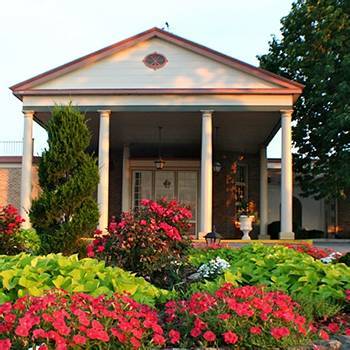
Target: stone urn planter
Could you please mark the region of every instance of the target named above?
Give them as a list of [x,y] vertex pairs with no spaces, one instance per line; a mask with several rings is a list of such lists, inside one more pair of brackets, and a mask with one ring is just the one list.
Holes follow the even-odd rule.
[[241,215],[239,218],[240,225],[240,229],[243,233],[242,240],[251,240],[251,238],[249,235],[249,234],[252,230],[252,224],[254,217],[254,216]]

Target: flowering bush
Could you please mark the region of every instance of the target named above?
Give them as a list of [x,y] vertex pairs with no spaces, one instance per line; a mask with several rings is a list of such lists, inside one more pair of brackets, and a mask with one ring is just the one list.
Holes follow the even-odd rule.
[[326,248],[324,249],[313,246],[310,244],[286,244],[287,248],[293,249],[299,252],[307,254],[311,256],[316,259],[320,259],[328,257],[331,254],[336,252],[334,250],[330,248]]
[[166,304],[164,315],[164,322],[170,344],[189,348],[196,347],[203,348],[207,346],[215,347],[220,346],[234,346],[246,349],[262,349],[285,348],[295,345],[308,343],[309,334],[308,325],[304,317],[300,315],[299,306],[288,296],[280,292],[268,292],[259,287],[249,286],[235,288],[232,284],[226,283],[213,295],[206,293],[195,293],[188,300],[170,301]]
[[52,291],[43,297],[23,297],[12,303],[7,303],[0,305],[0,350],[35,348],[37,346],[41,350],[55,349],[59,350],[72,349],[123,349],[158,348],[164,344],[163,330],[159,323],[157,313],[154,309],[136,302],[127,296],[117,294],[110,298],[102,296],[96,298],[85,294],[79,293],[71,295],[63,291]]
[[190,244],[188,234],[190,226],[188,221],[191,217],[191,212],[186,208],[181,206],[175,201],[167,201],[163,199],[157,202],[149,200],[142,200],[140,209],[133,212],[123,213],[120,223],[113,223],[109,225],[109,234],[105,235],[97,234],[92,244],[88,246],[87,251],[88,256],[95,256],[104,260],[109,264],[116,265],[142,276],[159,286],[172,288],[177,274],[173,274],[174,267],[177,262],[181,263]]
[[199,274],[201,278],[212,279],[223,273],[224,271],[230,267],[230,265],[226,260],[219,258],[221,257],[215,257],[217,258],[211,260],[207,263],[200,266],[197,271]]
[[23,248],[20,241],[18,240],[16,234],[18,233],[21,223],[25,221],[18,213],[17,209],[10,204],[9,205],[0,207],[0,254],[15,254],[21,251]]

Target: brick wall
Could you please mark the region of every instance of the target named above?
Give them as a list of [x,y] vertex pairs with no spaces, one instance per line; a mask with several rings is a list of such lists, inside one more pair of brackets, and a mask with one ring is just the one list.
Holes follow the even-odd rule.
[[[232,165],[236,162],[239,157],[239,153],[227,152],[218,152],[214,158],[222,164],[221,172],[213,174],[213,223],[216,227],[217,232],[223,235],[224,238],[241,238],[242,233],[234,227],[233,222],[232,223],[235,213],[235,200],[234,179],[235,175],[232,171]],[[259,212],[259,193],[260,189],[259,174],[260,165],[259,164],[259,154],[246,154],[240,163],[248,166],[248,199],[254,201]],[[251,235],[252,239],[258,236],[258,228],[256,225]]]
[[[8,163],[0,163],[0,205],[3,206],[9,204],[11,204],[18,208],[20,207],[20,198],[21,176],[21,169],[20,164]],[[37,165],[33,165],[32,170],[32,198],[37,198],[39,192],[38,169]]]

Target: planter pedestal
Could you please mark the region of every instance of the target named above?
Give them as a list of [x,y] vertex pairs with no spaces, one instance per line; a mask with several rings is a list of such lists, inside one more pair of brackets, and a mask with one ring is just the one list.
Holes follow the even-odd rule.
[[252,230],[252,225],[253,217],[245,215],[241,215],[239,218],[240,225],[240,229],[243,233],[242,240],[251,240],[251,238],[249,235],[249,234]]

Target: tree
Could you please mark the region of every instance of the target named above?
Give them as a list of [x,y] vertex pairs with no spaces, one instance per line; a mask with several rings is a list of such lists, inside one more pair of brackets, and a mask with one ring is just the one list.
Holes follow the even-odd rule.
[[295,147],[298,151],[294,154],[295,170],[304,195],[319,198],[342,198],[350,187],[350,0],[297,0],[292,6],[291,12],[281,20],[281,39],[273,37],[267,54],[258,57],[261,67],[278,74],[297,81],[305,85],[303,93],[296,104],[293,116],[296,123],[293,129],[293,138]]
[[71,253],[77,250],[79,244],[78,239],[84,236],[92,236],[98,222],[99,214],[97,204],[94,197],[99,179],[98,170],[95,157],[85,152],[90,142],[91,136],[84,117],[72,104],[67,106],[57,106],[53,109],[52,116],[47,124],[48,140],[48,149],[44,151],[39,167],[39,181],[42,191],[38,199],[33,201],[29,216],[33,225],[41,239],[42,245],[42,253],[58,252]]

